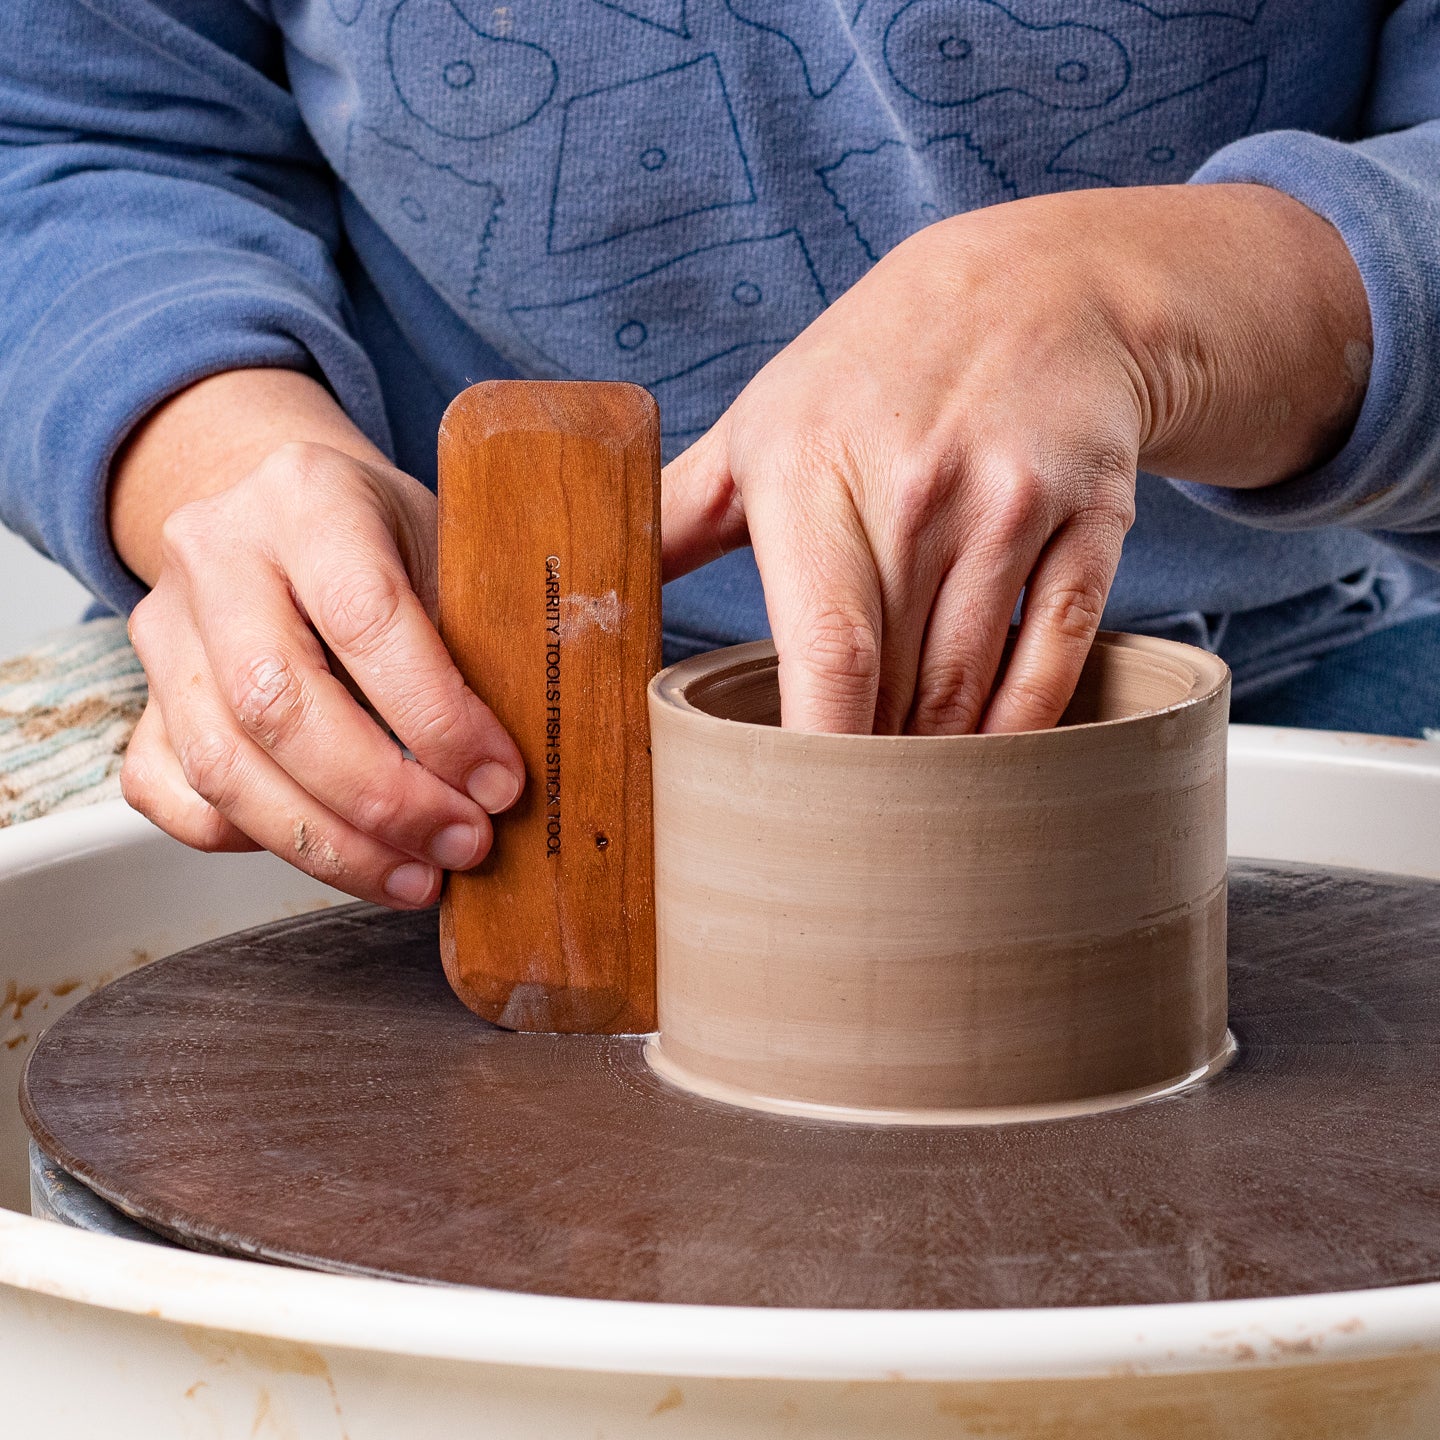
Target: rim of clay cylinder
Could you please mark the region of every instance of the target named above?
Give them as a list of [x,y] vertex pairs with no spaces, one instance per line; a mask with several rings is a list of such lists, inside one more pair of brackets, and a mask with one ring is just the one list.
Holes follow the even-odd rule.
[[[1034,741],[1076,729],[1128,725],[1147,718],[1171,713],[1208,700],[1228,683],[1230,670],[1224,661],[1210,652],[1181,642],[1130,633],[1102,631],[1096,635],[1086,673],[1097,651],[1125,654],[1141,666],[1148,660],[1156,674],[1188,687],[1163,704],[1145,705],[1107,719],[1063,719],[1060,725],[1042,730],[956,736],[866,735],[820,732],[825,744],[869,746],[884,744],[956,746],[1004,743],[1022,737]],[[744,725],[768,731],[779,730],[778,719],[750,719],[719,715],[702,702],[733,693],[745,682],[778,669],[778,657],[772,640],[762,640],[709,651],[679,661],[658,673],[649,684],[652,694],[663,703],[721,726]],[[813,743],[814,732],[804,732],[804,743]]]
[[[1036,786],[1068,768],[1086,779],[1068,788],[1081,798],[1074,802],[1109,817],[1105,798],[1096,801],[1088,794],[1096,782],[1093,765],[1114,765],[1117,757],[1135,754],[1142,758],[1138,773],[1164,787],[1143,793],[1152,800],[1158,794],[1174,795],[1193,832],[1186,862],[1166,860],[1160,868],[1190,865],[1188,892],[1178,888],[1180,880],[1121,882],[1118,908],[1109,909],[1108,876],[1149,873],[1157,863],[1155,847],[1178,821],[1168,813],[1163,825],[1148,820],[1120,795],[1115,796],[1114,824],[1107,822],[1093,847],[1096,855],[1084,882],[1071,881],[1072,893],[1096,896],[1102,919],[1081,923],[1072,941],[1057,916],[1069,915],[1063,898],[1052,915],[1044,877],[1036,891],[1034,877],[1048,852],[1042,843],[1019,870],[1029,870],[1029,909],[1014,912],[991,904],[981,870],[974,869],[977,833],[991,844],[990,820],[977,827],[969,821],[969,871],[964,866],[939,877],[939,891],[972,896],[959,911],[943,910],[981,924],[981,932],[963,928],[954,933],[978,937],[957,945],[952,963],[947,941],[936,942],[933,927],[917,953],[939,958],[938,963],[989,967],[973,974],[1004,975],[997,956],[1030,946],[1032,929],[1042,968],[1063,951],[1070,981],[1056,981],[1053,1038],[1062,1048],[1083,1037],[1070,1073],[1048,1089],[1021,1079],[982,1081],[973,1092],[962,1076],[952,1087],[948,1078],[934,1082],[925,1097],[882,1098],[878,1091],[893,1082],[882,1080],[863,1096],[841,1093],[844,1082],[835,1082],[835,1093],[804,1093],[808,1081],[800,1071],[808,1062],[789,1050],[789,1039],[769,1023],[755,1044],[735,1038],[747,1012],[742,993],[770,995],[777,980],[790,1001],[770,1012],[818,1035],[808,1000],[795,1000],[796,966],[765,959],[778,934],[768,920],[755,940],[759,948],[741,942],[736,950],[736,931],[713,907],[739,880],[680,881],[700,885],[688,900],[674,900],[682,891],[670,890],[671,901],[682,906],[661,924],[660,1030],[647,1044],[647,1057],[656,1075],[686,1091],[739,1107],[825,1120],[861,1121],[874,1124],[994,1124],[1102,1112],[1173,1094],[1218,1072],[1236,1054],[1234,1038],[1225,1026],[1224,890],[1224,692],[1229,688],[1229,668],[1216,655],[1185,644],[1146,636],[1100,632],[1073,700],[1058,728],[973,736],[875,736],[781,730],[779,724],[775,647],[768,640],[693,656],[666,669],[650,682],[657,787],[657,882],[673,865],[682,865],[681,855],[695,856],[705,851],[704,810],[737,782],[749,797],[739,801],[749,825],[762,827],[746,842],[751,847],[726,857],[724,849],[715,853],[732,876],[753,872],[751,881],[764,893],[769,875],[777,872],[756,868],[767,863],[756,848],[763,829],[773,846],[778,828],[756,815],[802,791],[834,756],[838,773],[859,764],[873,771],[873,761],[887,755],[885,767],[912,763],[935,774],[977,773],[962,757],[991,755],[994,762],[982,762],[991,773],[1003,777],[1004,797],[991,786],[989,804],[1050,807],[1048,799],[1036,800]],[[1076,980],[1094,960],[1079,960],[1080,954],[1109,955],[1112,942],[1125,948],[1142,931],[1157,934],[1172,913],[1185,938],[1174,951],[1156,949],[1161,940],[1142,942],[1152,947],[1139,963],[1146,968],[1127,973],[1140,987],[1137,991],[1113,978]],[[1121,1036],[1121,1013],[1131,1005],[1154,1040],[1141,1047],[1150,1057],[1137,1069],[1124,1057],[1129,1041]],[[962,1026],[979,1024],[972,1000],[969,1011],[938,1010],[915,1015],[922,1024],[946,1016],[939,1033],[946,1034],[952,1012]],[[669,824],[701,825],[690,833],[681,850],[662,856],[676,836],[662,829],[662,818],[671,809]],[[884,966],[910,960],[903,954],[881,959],[890,934],[899,932],[866,930],[865,935],[877,935],[877,976],[884,976]],[[843,1030],[827,1031],[832,1039],[811,1054],[819,1056],[821,1070],[840,1068],[826,1065],[823,1057],[843,1051]],[[1010,1010],[993,997],[1012,985],[1007,978],[988,1003],[1002,1005],[985,1013],[1003,1019],[1007,1014],[1021,1017],[1021,1029],[1029,1027],[1024,1008]],[[712,770],[705,758],[728,754],[736,766],[734,782],[722,779],[726,769]],[[682,750],[690,752],[679,771],[668,748],[683,731],[692,737]],[[952,1006],[967,992],[965,979],[941,981]],[[720,1037],[721,1050],[708,1051],[695,1027],[698,1022]],[[674,916],[687,914],[691,902],[703,920],[698,932],[687,920],[675,928]],[[1132,829],[1151,849],[1127,851],[1122,836]],[[1104,972],[1117,974],[1129,961],[1103,960]],[[746,974],[744,984],[716,978],[730,974],[737,965]],[[810,944],[818,929],[785,932],[793,939],[797,932]],[[1099,985],[1087,993],[1064,989],[1064,984]],[[1106,1018],[1097,1006],[1114,1002],[1115,1019]],[[668,945],[678,946],[684,961],[668,959]],[[896,921],[909,925],[913,912],[895,911]],[[678,820],[693,804],[701,807],[688,822]],[[762,770],[769,777],[762,791],[754,790]],[[1075,1021],[1057,1019],[1078,1004]],[[1201,789],[1211,797],[1207,811],[1197,797]],[[778,911],[774,924],[789,926],[793,922]],[[800,790],[777,777],[794,774]],[[901,1044],[903,1032],[889,1031],[892,1044]],[[1125,909],[1140,892],[1148,902]],[[1080,1029],[1080,1014],[1089,1015],[1090,1030]],[[1023,915],[1023,921],[997,920],[996,916]],[[1011,777],[1021,796],[1012,802]],[[929,909],[939,914],[949,900]],[[1073,755],[1080,755],[1079,770],[1074,769]],[[957,1076],[968,1061],[954,1066]],[[825,954],[816,958],[821,965],[828,963]],[[1072,1065],[1068,1058],[1052,1068]],[[674,794],[662,798],[662,786]],[[1103,938],[1114,930],[1115,942]]]

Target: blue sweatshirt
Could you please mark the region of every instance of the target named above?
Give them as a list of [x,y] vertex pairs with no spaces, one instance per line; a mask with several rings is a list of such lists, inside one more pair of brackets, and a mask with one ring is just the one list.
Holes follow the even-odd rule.
[[[446,401],[471,380],[502,375],[619,378],[646,384],[660,401],[669,456],[703,433],[758,368],[904,236],[944,215],[1062,188],[1193,181],[1260,181],[1293,195],[1338,226],[1365,278],[1376,340],[1369,391],[1351,440],[1321,469],[1256,493],[1212,489],[1146,477],[1105,623],[1205,643],[1230,659],[1242,691],[1364,632],[1440,607],[1440,268],[1440,2],[1356,0],[464,0],[16,0],[0,62],[0,514],[122,612],[143,592],[116,558],[103,522],[107,466],[128,430],[165,396],[207,374],[238,366],[288,366],[321,376],[360,427],[406,469],[433,484],[435,428]],[[666,625],[671,654],[765,634],[765,610],[753,559],[745,550],[667,588]]]

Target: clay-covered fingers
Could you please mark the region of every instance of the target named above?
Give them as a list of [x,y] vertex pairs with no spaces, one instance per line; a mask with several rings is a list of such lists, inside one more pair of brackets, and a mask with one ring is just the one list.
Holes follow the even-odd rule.
[[[363,898],[401,907],[433,902],[444,870],[471,868],[487,855],[492,837],[489,815],[514,803],[524,783],[520,753],[488,708],[464,685],[433,624],[436,537],[434,499],[412,478],[321,445],[282,446],[235,486],[175,510],[164,523],[156,586],[131,617],[131,636],[150,680],[151,702],[127,763],[124,785],[132,804],[184,842],[211,850],[257,843],[317,877]],[[407,758],[374,716],[380,715],[417,757]]]
[[197,614],[230,614],[230,623],[205,626],[203,640],[209,668],[240,729],[306,792],[359,831],[440,869],[470,869],[487,854],[492,833],[486,810],[470,797],[403,754],[328,667],[317,639],[300,618],[281,573],[264,567],[248,582],[243,609],[226,573],[214,573],[192,580],[190,595]]
[[292,778],[242,727],[213,675],[202,641],[171,593],[153,592],[132,617],[132,637],[151,682],[152,700],[158,703],[166,740],[188,788],[236,831],[317,878],[364,899],[401,908],[431,904],[440,891],[440,867],[385,844],[342,819]]
[[[396,472],[381,473],[335,452],[293,448],[271,457],[244,490],[172,515],[165,528],[166,572],[152,601],[188,618],[204,648],[209,671],[240,729],[306,792],[358,830],[435,867],[465,870],[482,860],[491,840],[487,810],[504,808],[520,789],[512,768],[496,764],[497,755],[519,766],[513,745],[490,713],[463,685],[411,583],[397,542],[408,534],[414,482]],[[383,636],[390,653],[373,654],[368,673],[346,673],[383,716],[387,709],[407,723],[400,733],[418,753],[437,724],[415,724],[416,696],[434,695],[428,702],[448,728],[451,745],[428,745],[430,768],[406,759],[331,669],[311,626],[317,616]],[[289,523],[266,528],[267,513],[286,505]],[[365,611],[366,596],[377,597],[385,624]],[[229,536],[237,530],[247,541],[237,555]],[[466,709],[480,714],[466,736]],[[288,497],[286,487],[304,482],[301,493]],[[434,773],[435,762],[446,765],[449,776]],[[365,653],[350,634],[352,655]]]
[[1058,723],[1070,701],[1099,626],[1118,563],[1128,521],[1086,517],[1061,528],[1047,546],[1027,582],[1020,625],[1013,652],[979,726],[985,733],[1014,732],[1046,728]]
[[931,627],[931,619],[948,575],[952,573],[967,540],[967,512],[961,497],[962,468],[953,461],[924,462],[912,455],[907,463],[891,466],[892,473],[870,498],[866,522],[882,598],[882,634],[881,663],[873,729],[875,734],[899,734],[905,731],[922,681],[922,664]]
[[189,847],[208,852],[244,852],[262,848],[237,828],[191,788],[169,742],[158,701],[150,698],[127,747],[121,774],[121,791],[129,805],[165,832]]
[[821,468],[794,467],[749,489],[751,539],[763,584],[769,620],[777,651],[782,724],[789,729],[831,733],[871,733],[880,683],[884,609],[879,576],[865,528],[848,488]]
[[524,785],[524,767],[518,749],[488,706],[465,685],[416,590],[396,545],[390,517],[379,505],[349,507],[344,529],[303,526],[282,534],[275,558],[306,617],[361,691],[425,770],[493,815],[516,802]]
[[[1047,442],[1045,463],[1007,456],[994,446],[964,479],[967,493],[961,514],[962,543],[930,613],[919,677],[907,728],[911,733],[936,735],[1049,728],[1061,718],[1071,698],[1101,618],[1133,511],[1133,456],[1122,451],[1087,454],[1087,445]],[[1011,624],[1024,596],[1017,639],[1007,660],[1004,655]]]
[[906,731],[918,735],[970,734],[979,727],[992,691],[1013,614],[1044,535],[1025,536],[1001,534],[964,548],[941,585],[931,611]]

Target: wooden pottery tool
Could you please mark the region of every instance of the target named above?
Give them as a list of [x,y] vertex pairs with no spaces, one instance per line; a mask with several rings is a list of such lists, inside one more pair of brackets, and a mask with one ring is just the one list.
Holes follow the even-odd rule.
[[440,629],[466,681],[491,707],[520,747],[529,780],[518,805],[496,821],[494,848],[479,868],[448,877],[441,905],[441,952],[455,994],[480,1015],[511,1030],[639,1034],[653,1029],[655,1017],[651,798],[645,685],[660,665],[659,423],[655,401],[639,386],[613,383],[494,381],[471,386],[450,405],[442,422],[439,447]]

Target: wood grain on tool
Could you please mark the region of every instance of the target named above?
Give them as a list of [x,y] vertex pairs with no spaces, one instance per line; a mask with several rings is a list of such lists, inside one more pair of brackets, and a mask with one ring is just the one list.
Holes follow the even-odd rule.
[[474,385],[452,402],[441,424],[439,458],[440,628],[461,672],[515,738],[527,766],[527,788],[515,808],[496,820],[494,850],[477,870],[448,876],[441,909],[442,958],[450,985],[472,1010],[507,1029],[553,1032],[640,1033],[654,1028],[654,945],[651,806],[646,686],[660,659],[659,450],[657,406],[642,388],[624,384],[513,381]]
[[610,1299],[740,1305],[946,1308],[1128,1304],[1299,1294],[1440,1280],[1440,1044],[1440,882],[1295,865],[1237,863],[1230,881],[1232,1020],[1241,1053],[1223,1073],[1173,1097],[1099,1115],[1018,1125],[918,1127],[830,1124],[720,1105],[666,1085],[645,1066],[642,1038],[511,1034],[484,1023],[453,999],[438,968],[435,915],[345,907],[218,940],[126,975],[61,1017],[37,1043],[21,1100],[41,1147],[95,1190],[185,1244],[333,1270]]

